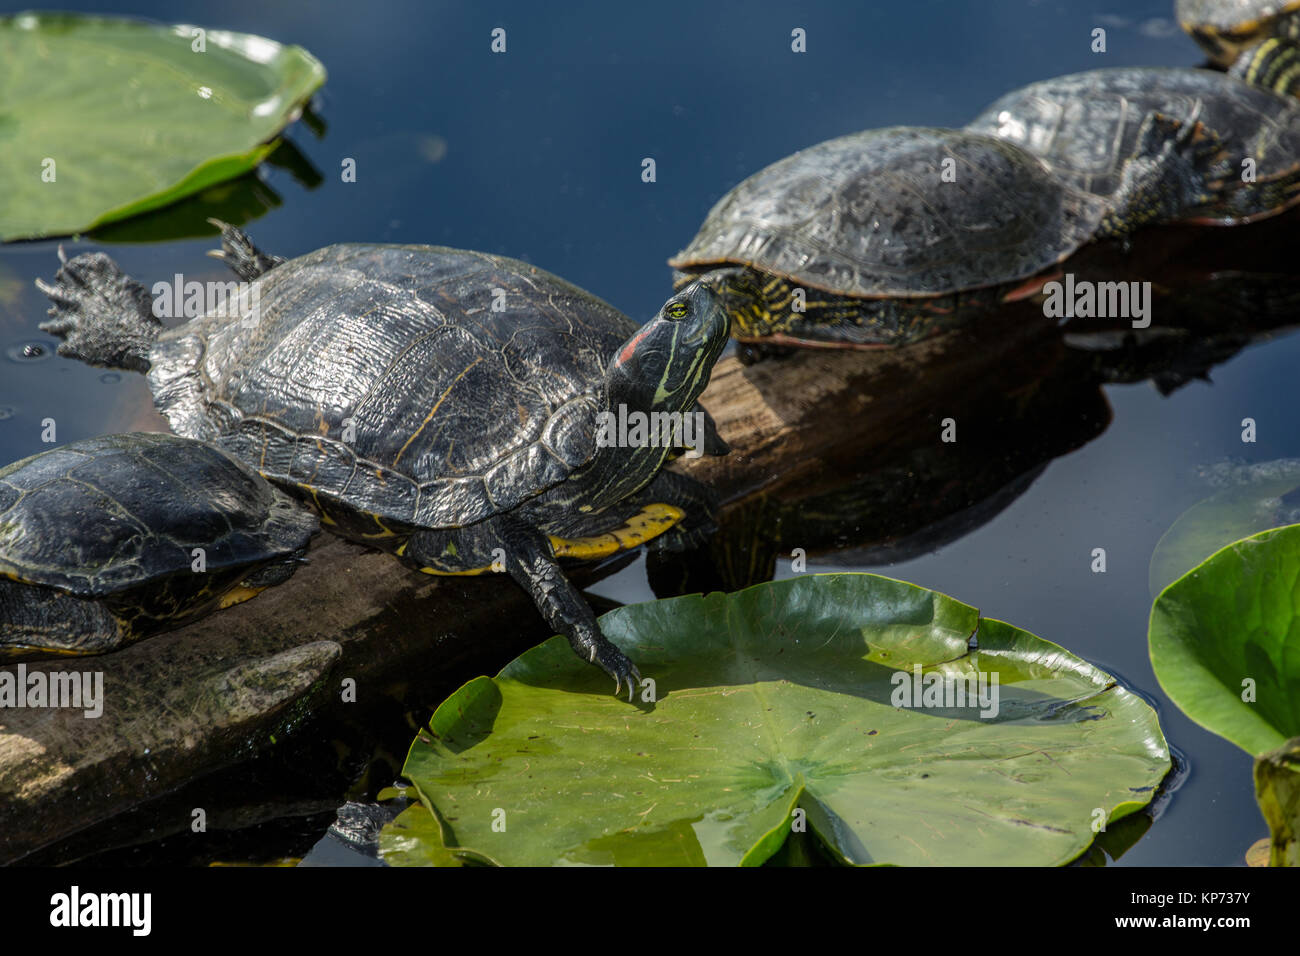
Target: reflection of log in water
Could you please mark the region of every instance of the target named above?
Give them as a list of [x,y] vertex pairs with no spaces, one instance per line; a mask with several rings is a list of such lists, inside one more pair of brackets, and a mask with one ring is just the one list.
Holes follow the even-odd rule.
[[[728,458],[678,462],[675,466],[715,485],[723,499],[722,532],[701,554],[653,557],[650,572],[658,590],[732,587],[769,577],[776,553],[800,546],[812,554],[856,549],[858,561],[892,560],[952,540],[996,514],[1029,484],[1045,462],[1092,439],[1110,419],[1098,382],[1169,375],[1185,381],[1266,331],[1297,322],[1294,269],[1280,263],[1298,218],[1289,216],[1243,230],[1213,231],[1218,247],[1189,232],[1160,231],[1161,263],[1145,262],[1142,248],[1099,247],[1076,266],[1087,277],[1122,269],[1157,288],[1156,327],[1173,325],[1154,348],[1116,326],[1079,322],[1065,331],[1094,337],[1092,350],[1071,348],[1034,302],[1020,303],[970,329],[894,352],[813,351],[747,368],[730,358],[719,363],[704,401],[734,451]],[[174,632],[100,658],[27,665],[29,669],[102,671],[107,699],[103,716],[92,721],[71,710],[0,710],[0,861],[13,860],[268,747],[312,711],[321,719],[364,725],[377,719],[376,705],[433,704],[468,676],[493,672],[547,633],[529,598],[506,579],[433,579],[404,569],[389,556],[324,537],[294,579],[246,603]],[[943,419],[954,419],[957,441],[942,442]],[[160,829],[186,831],[188,802],[181,821],[163,821]],[[587,582],[609,567],[576,573]]]
[[1219,229],[1170,226],[1143,232],[1134,243],[1113,242],[1094,245],[1065,267],[1094,282],[1151,282],[1153,296],[1151,328],[1134,330],[1125,319],[1072,319],[1063,326],[1067,345],[1088,353],[1099,382],[1135,382],[1149,379],[1165,395],[1193,380],[1208,378],[1210,368],[1231,358],[1245,346],[1300,324],[1300,270],[1295,267],[1294,250],[1300,227],[1300,208],[1245,228]]
[[[899,351],[806,353],[748,368],[720,363],[707,397],[723,436],[742,435],[746,444],[728,458],[685,463],[692,473],[732,492],[719,518],[722,530],[703,550],[687,556],[653,555],[648,560],[653,586],[662,594],[742,587],[772,578],[777,555],[801,547],[808,555],[849,550],[862,562],[897,560],[960,536],[992,517],[1025,489],[1047,460],[1081,446],[1102,431],[1110,419],[1109,407],[1087,371],[1064,346],[1056,329],[1024,304],[972,329]],[[756,387],[763,403],[728,399]]]
[[[994,517],[1030,485],[1048,461],[1093,439],[1110,420],[1099,384],[1150,380],[1164,395],[1199,377],[1249,344],[1300,323],[1300,273],[1291,262],[1300,209],[1237,231],[1173,226],[1149,231],[1137,241],[1095,244],[1060,268],[1083,282],[1150,282],[1151,326],[1136,330],[1129,318],[1076,318],[1058,328],[1043,319],[1038,301],[1018,303],[960,333],[896,352],[808,353],[746,369],[720,364],[707,397],[724,437],[743,436],[746,452],[727,459],[686,463],[693,473],[730,493],[720,522],[724,531],[696,554],[648,558],[651,581],[660,596],[712,589],[733,589],[771,579],[777,555],[799,548],[826,561],[858,567],[904,560],[958,538]],[[957,442],[942,441],[942,422],[954,419]]]

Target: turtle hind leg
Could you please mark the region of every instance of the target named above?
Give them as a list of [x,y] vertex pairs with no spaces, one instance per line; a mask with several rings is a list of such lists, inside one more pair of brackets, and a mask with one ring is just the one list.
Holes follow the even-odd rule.
[[[1300,97],[1300,43],[1296,39],[1285,37],[1273,37],[1241,52],[1228,73],[1257,86],[1271,90],[1282,95]],[[1300,36],[1300,15],[1293,18],[1298,36]]]
[[37,279],[35,285],[54,303],[48,311],[51,318],[39,325],[40,329],[65,340],[58,346],[58,354],[97,366],[143,372],[150,369],[149,352],[163,326],[153,312],[153,297],[143,285],[125,274],[111,258],[102,253],[87,253],[67,260],[61,246],[58,252],[61,264],[52,283]]
[[720,503],[719,495],[710,487],[686,475],[662,469],[647,486],[637,493],[634,500],[654,501],[673,505],[685,512],[685,517],[666,531],[650,540],[646,547],[652,552],[689,552],[704,546],[718,530],[716,519]]
[[[549,626],[567,638],[575,654],[583,660],[598,665],[616,681],[615,694],[626,684],[630,702],[641,675],[634,664],[601,633],[595,614],[575,586],[569,581],[556,561],[549,541],[542,532],[520,521],[502,515],[475,526],[474,540],[464,539],[462,551],[488,552],[498,549],[497,555],[502,556],[506,572],[530,595]],[[406,545],[405,558],[424,563],[435,563],[446,549],[446,536],[437,532],[417,531]]]
[[259,591],[286,582],[303,565],[309,563],[306,557],[306,547],[284,557],[276,559],[258,568],[239,582],[238,587]]
[[252,240],[243,230],[217,219],[209,219],[208,222],[217,227],[221,233],[222,246],[220,250],[211,250],[208,255],[222,261],[244,281],[253,281],[287,260],[282,257],[265,254],[253,244]]
[[1197,113],[1184,122],[1154,110],[1148,113],[1140,128],[1133,153],[1124,164],[1120,184],[1112,197],[1112,208],[1102,219],[1097,232],[1100,239],[1127,235],[1141,226],[1177,219],[1188,210],[1211,201],[1222,184],[1222,179],[1232,173],[1224,144],[1216,133],[1199,120]]

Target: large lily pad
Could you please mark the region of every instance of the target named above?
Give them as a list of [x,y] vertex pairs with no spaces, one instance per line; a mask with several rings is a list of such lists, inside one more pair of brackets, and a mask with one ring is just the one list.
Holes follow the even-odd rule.
[[[471,680],[441,705],[412,747],[403,772],[438,819],[440,844],[504,864],[732,865],[761,863],[779,850],[793,827],[808,825],[830,850],[846,862],[916,864],[1061,864],[1084,853],[1101,825],[1144,807],[1171,765],[1154,711],[1109,676],[1058,646],[997,620],[945,595],[875,575],[831,573],[765,584],[729,595],[691,596],[616,609],[601,619],[606,634],[655,678],[657,700],[634,707],[612,696],[605,676],[575,658],[563,639],[555,638],[517,658],[496,677]],[[944,678],[997,676],[996,714],[991,706],[904,707],[896,694],[919,673],[930,683]]]
[[1165,589],[1153,604],[1149,627],[1149,652],[1156,677],[1172,701],[1197,723],[1257,756],[1280,747],[1300,732],[1300,524],[1259,533],[1223,548]]
[[[0,241],[74,233],[161,206],[252,169],[271,151],[271,141],[324,81],[325,69],[307,51],[252,35],[216,30],[205,31],[203,52],[196,52],[195,28],[122,19],[45,13],[25,13],[0,19],[0,177],[6,193],[0,208]],[[54,180],[45,182],[52,159]]]
[[1224,546],[1253,534],[1295,522],[1297,515],[1296,503],[1291,499],[1300,482],[1300,459],[1284,459],[1248,465],[1221,464],[1206,469],[1206,478],[1220,490],[1190,508],[1179,517],[1156,545],[1149,567],[1149,586],[1153,599],[1168,585]]

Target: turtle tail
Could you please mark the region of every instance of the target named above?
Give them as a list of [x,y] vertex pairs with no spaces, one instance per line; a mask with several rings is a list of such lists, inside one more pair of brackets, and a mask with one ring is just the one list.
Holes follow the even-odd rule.
[[143,285],[125,274],[111,258],[102,253],[87,253],[68,260],[61,246],[57,252],[62,263],[52,282],[36,279],[36,286],[54,303],[48,312],[51,318],[40,324],[41,330],[64,339],[58,348],[59,354],[101,367],[147,372],[150,368],[149,351],[163,325],[153,313],[153,297]]

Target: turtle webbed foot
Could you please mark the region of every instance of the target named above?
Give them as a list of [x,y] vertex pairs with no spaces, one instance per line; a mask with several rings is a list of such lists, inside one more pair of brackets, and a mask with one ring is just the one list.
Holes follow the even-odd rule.
[[143,285],[125,274],[111,258],[102,253],[87,253],[68,260],[60,246],[59,257],[62,264],[52,282],[36,279],[36,285],[54,303],[47,313],[52,317],[38,326],[42,331],[65,339],[58,347],[58,354],[97,366],[145,372],[150,368],[149,351],[163,324],[153,315],[153,297]]
[[1099,224],[1098,235],[1105,238],[1126,235],[1142,225],[1176,219],[1187,210],[1210,200],[1222,187],[1222,180],[1230,171],[1226,149],[1220,136],[1201,121],[1199,106],[1188,119],[1179,120],[1158,111],[1149,112],[1140,127],[1134,152],[1125,163],[1121,175],[1121,182],[1112,199],[1112,209]]
[[221,230],[222,249],[209,251],[208,255],[222,261],[244,281],[253,281],[287,260],[282,257],[265,254],[255,246],[246,232],[232,225],[216,219],[211,219],[207,221]]

